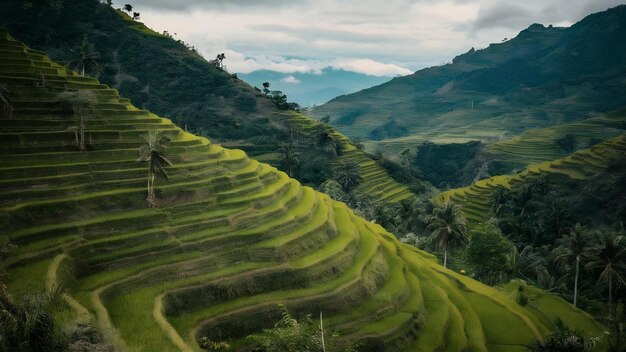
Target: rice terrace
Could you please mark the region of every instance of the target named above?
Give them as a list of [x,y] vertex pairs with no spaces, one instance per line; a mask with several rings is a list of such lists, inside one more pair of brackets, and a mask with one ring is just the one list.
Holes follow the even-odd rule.
[[[255,351],[259,352],[490,351],[626,351],[626,40],[626,6],[617,1],[577,1],[561,12],[548,11],[557,1],[508,4],[487,0],[433,4],[400,0],[383,9],[373,2],[233,2],[115,1],[17,0],[0,3],[0,351]],[[336,98],[306,107],[288,97],[294,86],[311,91],[310,102],[335,91]],[[415,48],[405,49],[407,36],[416,39]],[[446,63],[434,65],[455,52],[463,53]]]

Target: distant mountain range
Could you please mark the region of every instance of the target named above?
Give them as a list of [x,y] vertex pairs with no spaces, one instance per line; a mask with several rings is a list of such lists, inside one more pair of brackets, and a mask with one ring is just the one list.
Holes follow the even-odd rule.
[[272,90],[280,90],[288,96],[289,100],[306,107],[325,103],[334,98],[341,95],[353,93],[363,89],[389,81],[391,77],[379,77],[348,71],[327,68],[318,73],[284,73],[266,70],[256,71],[246,74],[238,74],[238,77],[252,85],[259,87],[265,82],[270,82]]
[[622,5],[603,12],[593,14],[568,28],[547,27],[535,23],[510,40],[494,44],[482,50],[471,50],[454,58],[451,64],[423,69],[409,76],[399,77],[378,86],[336,98],[313,110],[314,117],[330,115],[332,124],[351,137],[361,137],[398,146],[409,146],[428,140],[440,143],[464,142],[473,140],[492,141],[518,134],[530,128],[537,128],[583,119],[597,112],[612,111],[626,104],[626,17],[626,6]]

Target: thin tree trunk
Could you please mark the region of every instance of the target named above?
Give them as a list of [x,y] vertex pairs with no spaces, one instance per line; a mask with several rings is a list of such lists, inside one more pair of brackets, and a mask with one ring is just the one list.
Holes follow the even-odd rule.
[[84,78],[85,74],[85,65],[83,62],[81,72],[81,76],[83,76]]
[[444,268],[447,268],[447,248],[448,247],[444,248]]
[[81,115],[79,119],[80,119],[79,126],[80,144],[79,148],[82,152],[83,151],[86,149],[85,146],[85,130],[84,117]]
[[612,274],[609,274],[609,321],[612,321],[613,317],[612,304]]
[[326,352],[325,346],[324,333],[323,322],[322,311],[320,311],[320,324],[321,336],[322,348],[323,352]]
[[147,202],[149,207],[153,206],[152,205],[152,199],[151,180],[152,176],[151,169],[152,171],[151,165],[152,167],[152,160],[149,160],[148,163],[148,176],[147,195]]
[[579,268],[580,259],[578,256],[576,259],[576,265],[575,280],[574,295],[574,299],[573,304],[576,308],[577,304],[577,292],[578,286]]

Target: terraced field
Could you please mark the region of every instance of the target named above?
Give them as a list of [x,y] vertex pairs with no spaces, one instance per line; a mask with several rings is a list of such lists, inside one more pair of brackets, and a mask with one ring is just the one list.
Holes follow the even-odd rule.
[[[370,197],[376,201],[389,202],[397,202],[415,196],[407,187],[397,182],[380,166],[372,159],[367,156],[364,152],[352,145],[347,137],[333,129],[332,132],[335,139],[341,147],[341,153],[334,162],[335,165],[343,161],[348,160],[356,161],[359,165],[363,179],[356,189],[359,192]],[[317,122],[307,117],[297,114],[291,114],[289,118],[293,127],[306,134],[316,126]]]
[[[230,150],[180,130],[168,120],[129,105],[116,91],[51,62],[43,53],[32,50],[0,33],[0,82],[7,85],[13,113],[0,119],[0,233],[18,246],[18,253],[8,261],[9,288],[14,296],[58,284],[69,288],[65,300],[74,312],[76,321],[92,321],[119,349],[130,351],[198,351],[197,338],[204,336],[231,342],[234,350],[248,350],[248,335],[274,323],[278,316],[277,303],[284,303],[297,314],[324,312],[328,328],[341,330],[343,339],[383,345],[388,351],[523,351],[531,341],[544,337],[554,328],[553,321],[558,315],[571,327],[599,337],[604,329],[584,313],[560,299],[537,290],[528,306],[520,306],[510,293],[516,291],[518,283],[500,291],[443,268],[433,256],[400,242],[379,226],[359,218],[343,204],[302,185],[271,166],[252,160],[239,150]],[[136,161],[142,134],[157,129],[172,138],[167,151],[175,165],[167,169],[171,180],[157,184],[158,208],[145,207],[146,164]],[[98,98],[94,115],[86,122],[90,151],[75,151],[74,117],[56,106],[54,96],[67,90],[93,90]]]
[[435,202],[442,203],[448,200],[463,205],[463,211],[470,223],[474,224],[486,221],[492,214],[490,207],[490,200],[493,192],[499,185],[509,188],[541,175],[551,175],[567,177],[574,179],[585,179],[606,168],[611,161],[626,154],[626,132],[586,149],[580,150],[564,158],[533,164],[517,174],[496,176],[479,181],[469,186],[446,191],[440,194],[435,198]]
[[564,155],[556,148],[553,141],[559,136],[570,134],[574,136],[579,146],[584,146],[602,141],[620,134],[626,129],[626,109],[608,114],[594,117],[572,123],[562,124],[540,129],[530,130],[513,138],[489,144],[486,149],[494,160],[518,168],[537,163],[558,159]]

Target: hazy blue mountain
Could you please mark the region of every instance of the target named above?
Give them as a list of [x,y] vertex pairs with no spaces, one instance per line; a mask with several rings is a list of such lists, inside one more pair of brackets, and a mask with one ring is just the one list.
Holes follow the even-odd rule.
[[338,96],[353,93],[363,89],[389,81],[391,77],[377,77],[354,72],[326,68],[320,74],[310,73],[283,73],[265,70],[252,72],[247,74],[238,74],[238,77],[254,86],[261,87],[263,82],[270,82],[272,90],[281,90],[288,96],[290,101],[294,101],[303,106],[309,106],[324,103]]

